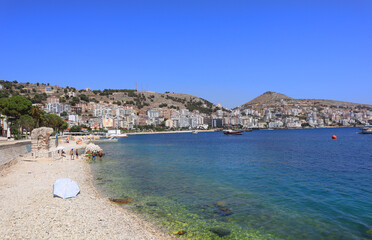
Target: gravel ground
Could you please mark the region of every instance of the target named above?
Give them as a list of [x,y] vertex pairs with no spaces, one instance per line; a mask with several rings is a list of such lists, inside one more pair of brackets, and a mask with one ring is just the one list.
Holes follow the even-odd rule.
[[[170,237],[160,231],[154,226],[135,215],[123,209],[101,196],[93,186],[89,166],[84,160],[70,160],[68,156],[63,160],[55,160],[47,159],[35,161],[20,160],[17,164],[8,169],[0,178],[0,239],[170,239]],[[66,178],[66,176],[79,184],[81,192],[76,198],[64,199],[53,197],[52,190],[53,184],[57,178]]]

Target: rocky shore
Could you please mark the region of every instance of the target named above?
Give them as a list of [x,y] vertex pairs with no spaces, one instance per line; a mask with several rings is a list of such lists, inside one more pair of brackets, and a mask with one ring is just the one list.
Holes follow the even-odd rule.
[[[20,159],[18,163],[5,170],[0,177],[0,233],[1,239],[170,239],[170,237],[160,231],[154,226],[99,195],[93,184],[89,166],[82,158],[71,160],[68,156],[59,160],[47,159],[40,159],[36,161],[31,159]],[[79,184],[81,192],[76,198],[64,199],[53,197],[52,190],[53,184],[57,178],[67,178],[71,179]],[[77,145],[65,145],[67,151]]]

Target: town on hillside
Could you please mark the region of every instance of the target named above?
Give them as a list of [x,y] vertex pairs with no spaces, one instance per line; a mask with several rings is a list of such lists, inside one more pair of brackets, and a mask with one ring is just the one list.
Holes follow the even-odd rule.
[[[32,102],[32,106],[51,114],[57,115],[68,124],[67,130],[79,127],[83,129],[100,131],[113,129],[132,130],[171,130],[225,128],[258,129],[273,128],[294,128],[315,127],[319,128],[331,126],[352,126],[372,124],[372,105],[365,105],[333,101],[319,100],[297,100],[278,93],[268,92],[246,104],[231,110],[224,108],[220,105],[215,105],[201,98],[186,94],[172,93],[168,92],[160,93],[124,89],[120,90],[107,89],[103,90],[77,89],[70,87],[51,86],[47,84],[20,83],[0,80],[0,98],[8,98],[12,96],[21,96]],[[1,116],[1,135],[7,135],[7,116]]]

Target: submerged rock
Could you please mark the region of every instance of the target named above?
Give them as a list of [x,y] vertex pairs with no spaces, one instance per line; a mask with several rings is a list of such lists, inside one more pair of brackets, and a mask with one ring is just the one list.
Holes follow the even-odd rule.
[[227,236],[231,234],[231,231],[229,229],[219,228],[213,228],[209,230],[214,233],[220,237],[222,237]]
[[217,207],[226,207],[227,206],[226,202],[222,201],[218,201],[216,204]]
[[118,204],[127,204],[133,201],[135,200],[132,198],[127,198],[119,199],[109,198],[110,201]]
[[231,208],[220,208],[216,210],[215,209],[214,213],[220,216],[229,216],[233,214],[233,212]]
[[96,180],[102,180],[102,177],[97,177]]
[[372,229],[370,229],[366,231],[367,234],[371,236],[372,236]]
[[157,206],[159,205],[155,202],[147,202],[146,205],[149,206]]
[[182,235],[186,234],[186,231],[182,230],[180,231],[178,231],[177,235],[181,236]]

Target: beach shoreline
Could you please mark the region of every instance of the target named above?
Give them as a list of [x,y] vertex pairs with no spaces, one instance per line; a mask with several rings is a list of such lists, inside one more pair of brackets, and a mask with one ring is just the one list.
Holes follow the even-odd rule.
[[[82,157],[72,161],[68,155],[58,160],[47,158],[34,160],[28,156],[18,159],[16,163],[3,171],[0,177],[0,236],[4,239],[131,239],[172,239],[169,235],[163,232],[157,227],[103,197],[93,183],[94,176],[89,165]],[[57,178],[65,178],[67,177],[77,182],[81,190],[80,194],[76,198],[64,199],[52,196],[53,184]],[[71,148],[84,148],[85,145],[70,144],[64,144],[67,154]]]

